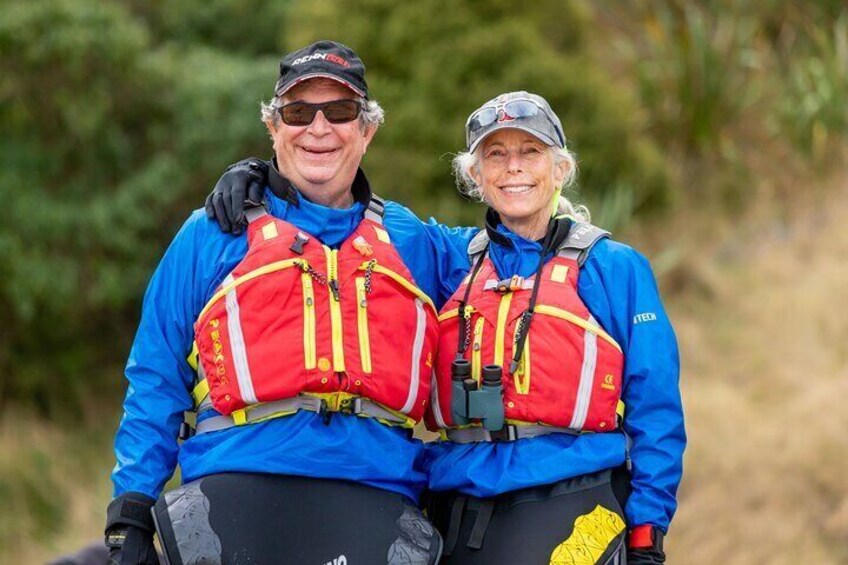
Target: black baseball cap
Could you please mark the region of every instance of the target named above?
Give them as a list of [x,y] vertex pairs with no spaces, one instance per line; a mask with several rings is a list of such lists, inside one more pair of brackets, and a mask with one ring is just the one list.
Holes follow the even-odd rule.
[[275,88],[275,95],[280,96],[299,83],[314,78],[327,78],[339,82],[364,98],[368,99],[367,86],[365,78],[365,67],[362,61],[352,49],[338,42],[326,40],[322,40],[286,55],[280,62],[280,75]]

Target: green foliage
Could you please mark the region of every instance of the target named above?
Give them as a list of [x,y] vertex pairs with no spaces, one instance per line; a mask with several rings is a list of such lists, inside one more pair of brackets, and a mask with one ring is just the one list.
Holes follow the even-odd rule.
[[147,277],[178,224],[198,205],[223,166],[248,152],[268,152],[258,113],[258,101],[273,81],[266,72],[275,60],[237,58],[205,47],[154,46],[145,27],[121,6],[81,1],[47,1],[11,3],[0,25],[0,91],[4,103],[0,109],[0,197],[6,205],[0,211],[0,311],[4,320],[0,342],[0,399],[26,399],[48,411],[82,396],[92,383],[78,376],[97,373],[100,364],[125,356],[135,311]]
[[545,95],[560,116],[580,160],[582,185],[589,203],[600,203],[615,185],[633,193],[631,211],[653,210],[667,203],[670,196],[665,163],[654,143],[643,134],[638,110],[632,97],[588,57],[589,15],[582,3],[544,0],[517,10],[514,2],[485,0],[408,2],[399,4],[390,0],[320,1],[294,2],[286,31],[286,47],[293,48],[323,37],[334,37],[352,46],[367,64],[370,90],[387,111],[386,126],[375,139],[367,161],[368,172],[377,189],[413,206],[421,214],[438,214],[440,220],[450,222],[480,222],[481,208],[456,207],[455,185],[450,173],[449,155],[465,148],[463,126],[470,112],[499,93],[514,90],[527,90]]
[[786,77],[786,96],[780,101],[779,113],[781,124],[792,136],[799,148],[819,162],[832,155],[839,147],[848,129],[848,9],[845,9],[829,27],[816,27],[809,29],[809,44],[799,47],[808,53],[801,61],[786,61],[782,66]]
[[170,0],[128,0],[132,13],[141,18],[157,42],[172,42],[187,46],[204,45],[232,53],[239,53],[247,56],[256,55],[271,55],[278,56],[281,51],[280,34],[289,4],[286,0],[181,0],[177,2]]

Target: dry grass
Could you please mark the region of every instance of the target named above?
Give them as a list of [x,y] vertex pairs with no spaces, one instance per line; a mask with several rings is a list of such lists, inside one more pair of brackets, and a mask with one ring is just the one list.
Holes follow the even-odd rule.
[[775,218],[774,209],[753,213],[747,229],[735,229],[722,239],[713,231],[712,245],[695,245],[695,256],[668,276],[685,290],[669,304],[682,348],[683,371],[682,382],[689,440],[679,511],[668,540],[670,563],[705,564],[835,564],[848,562],[848,412],[843,405],[848,394],[848,274],[848,187],[848,183],[829,192],[827,205],[812,205],[778,223],[761,221],[763,217]]
[[31,416],[6,412],[0,421],[0,555],[0,563],[18,564],[43,563],[63,553],[74,551],[102,536],[106,505],[111,494],[111,485],[108,479],[109,467],[112,463],[110,449],[113,420],[80,430],[36,420]]

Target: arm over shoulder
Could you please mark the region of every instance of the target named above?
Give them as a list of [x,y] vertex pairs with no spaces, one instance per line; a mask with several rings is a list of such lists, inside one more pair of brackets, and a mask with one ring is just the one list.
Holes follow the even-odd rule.
[[384,222],[400,255],[411,271],[419,287],[427,293],[439,307],[451,296],[469,270],[467,247],[470,240],[480,230],[476,228],[452,227],[437,223],[432,217],[429,222],[423,222],[407,208],[395,202],[386,202]]

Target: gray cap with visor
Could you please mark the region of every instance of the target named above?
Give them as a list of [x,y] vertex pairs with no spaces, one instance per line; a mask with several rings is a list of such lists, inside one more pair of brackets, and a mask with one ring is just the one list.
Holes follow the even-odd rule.
[[536,137],[548,146],[565,147],[565,138],[561,122],[546,100],[540,96],[523,91],[502,94],[484,104],[470,115],[466,123],[466,134],[467,150],[472,153],[484,138],[494,132],[502,129],[511,128],[522,130]]

